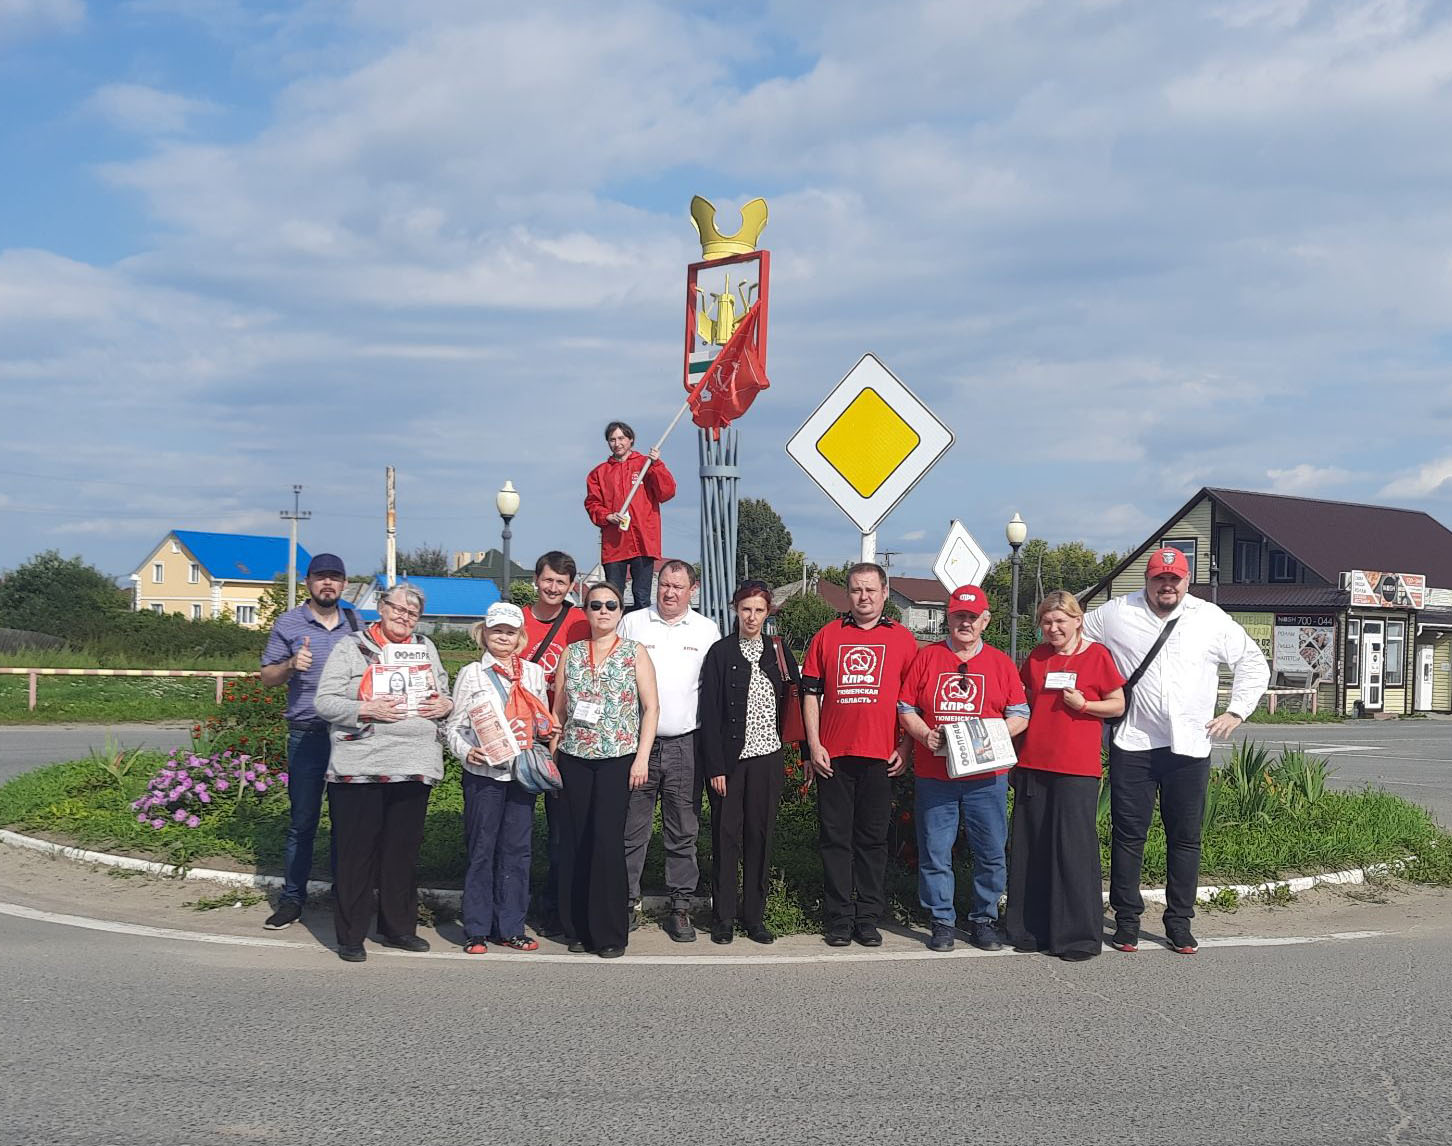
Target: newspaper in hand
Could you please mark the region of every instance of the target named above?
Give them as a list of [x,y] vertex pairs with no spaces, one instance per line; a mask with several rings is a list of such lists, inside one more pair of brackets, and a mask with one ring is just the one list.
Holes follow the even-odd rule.
[[941,726],[947,758],[947,770],[949,777],[955,779],[968,776],[1001,771],[1016,763],[1016,753],[1005,721],[1000,718],[985,718],[973,716],[958,722]]
[[398,665],[378,664],[370,666],[373,696],[405,699],[407,715],[417,715],[421,704],[437,692],[431,665],[426,661],[422,664],[402,664]]
[[501,717],[497,707],[487,700],[469,709],[468,716],[478,744],[489,765],[496,768],[508,766],[520,752],[520,747],[513,731]]

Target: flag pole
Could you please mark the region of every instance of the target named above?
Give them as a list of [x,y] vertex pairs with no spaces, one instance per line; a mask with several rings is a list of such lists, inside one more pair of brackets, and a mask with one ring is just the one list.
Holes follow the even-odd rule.
[[[640,487],[653,461],[647,453],[646,462],[637,475],[619,511],[619,515],[628,519],[628,508],[635,494]],[[676,414],[652,449],[658,451],[679,422],[682,417],[690,408],[691,401],[697,391],[693,390]]]

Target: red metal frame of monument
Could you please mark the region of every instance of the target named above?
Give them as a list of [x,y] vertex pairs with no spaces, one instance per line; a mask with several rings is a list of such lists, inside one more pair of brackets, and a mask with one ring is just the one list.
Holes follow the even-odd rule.
[[692,353],[696,339],[697,281],[699,273],[753,261],[759,261],[757,300],[760,304],[756,340],[761,361],[766,361],[769,291],[770,251],[757,250],[742,254],[689,264],[686,292],[686,328],[683,361],[683,383],[687,392],[693,391],[704,376],[704,371],[693,380],[690,369]]

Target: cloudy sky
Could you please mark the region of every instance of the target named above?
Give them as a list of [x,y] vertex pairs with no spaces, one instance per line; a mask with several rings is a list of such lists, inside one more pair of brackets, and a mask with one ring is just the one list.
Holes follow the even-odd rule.
[[[953,516],[996,553],[1015,510],[1038,536],[1118,549],[1139,541],[1202,484],[1418,506],[1452,524],[1452,388],[1448,384],[1452,230],[1452,12],[1446,4],[1400,0],[1271,0],[1183,5],[1154,0],[896,0],[890,3],[572,4],[370,0],[0,0],[0,146],[5,192],[0,218],[0,568],[52,546],[123,574],[171,527],[277,533],[294,482],[304,485],[304,543],[371,569],[383,551],[383,467],[398,467],[400,545],[497,546],[493,492],[508,478],[522,491],[515,553],[561,546],[593,560],[598,539],[582,513],[583,474],[604,455],[603,422],[621,416],[653,440],[678,404],[683,268],[700,254],[686,209],[694,192],[715,200],[728,220],[746,198],[766,196],[774,272],[768,390],[742,422],[743,495],[768,497],[812,559],[837,562],[856,553],[856,530],[784,454],[785,441],[864,351],[873,351],[956,431],[958,444],[882,526],[897,571],[925,573]],[[664,451],[683,487],[666,515],[667,552],[698,553],[696,444],[689,426]]]

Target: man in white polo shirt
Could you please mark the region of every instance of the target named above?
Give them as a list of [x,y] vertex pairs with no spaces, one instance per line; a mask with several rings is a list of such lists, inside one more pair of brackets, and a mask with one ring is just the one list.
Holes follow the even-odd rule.
[[707,651],[721,637],[717,624],[689,607],[697,577],[694,568],[684,560],[667,560],[659,570],[655,605],[628,614],[619,624],[618,634],[646,646],[655,669],[661,712],[646,783],[631,793],[625,835],[632,931],[638,925],[641,877],[649,844],[656,801],[660,800],[663,838],[666,854],[665,877],[670,897],[670,914],[665,930],[677,942],[693,942],[697,936],[688,911],[699,877],[697,856],[700,792],[696,778],[695,736],[698,725],[697,705],[701,667]]

